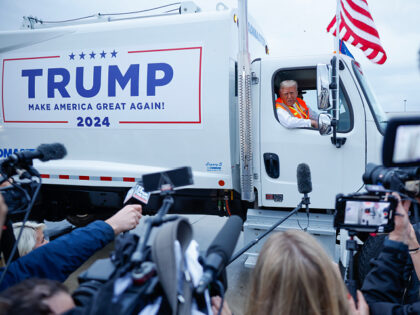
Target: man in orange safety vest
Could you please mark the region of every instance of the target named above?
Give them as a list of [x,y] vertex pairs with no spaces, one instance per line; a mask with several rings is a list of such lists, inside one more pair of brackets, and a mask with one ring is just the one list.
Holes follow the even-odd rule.
[[280,97],[276,101],[276,108],[277,114],[279,121],[284,127],[289,128],[303,128],[305,127],[318,129],[318,121],[317,114],[307,107],[306,103],[302,99],[298,98],[297,86],[297,82],[293,80],[286,80],[281,82],[279,92]]

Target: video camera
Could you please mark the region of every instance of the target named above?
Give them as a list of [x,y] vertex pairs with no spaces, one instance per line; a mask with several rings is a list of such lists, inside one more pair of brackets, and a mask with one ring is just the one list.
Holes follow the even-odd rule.
[[385,134],[382,155],[383,165],[367,164],[363,179],[367,193],[344,195],[339,194],[336,198],[336,209],[334,221],[334,227],[357,232],[391,232],[394,227],[394,214],[398,201],[388,193],[397,192],[403,196],[411,198],[420,197],[420,117],[412,117],[408,118],[394,118],[389,121]]
[[44,162],[51,160],[64,158],[67,153],[65,148],[62,144],[56,143],[51,144],[42,144],[35,150],[17,152],[0,161],[0,185],[9,180],[10,185],[0,188],[0,192],[8,206],[8,216],[22,212],[26,212],[28,206],[36,197],[35,193],[40,185],[41,182],[40,175],[37,170],[33,167],[33,159],[39,159]]
[[400,118],[389,120],[384,140],[382,156],[384,166],[369,164],[363,177],[365,184],[381,185],[387,189],[401,193],[406,194],[411,197],[420,197],[420,117],[412,117],[408,118]]
[[336,198],[336,206],[334,220],[334,227],[348,230],[349,238],[346,242],[346,249],[349,253],[348,274],[345,282],[351,295],[357,301],[356,281],[354,277],[354,252],[358,250],[359,245],[354,238],[357,234],[360,240],[368,236],[366,232],[374,232],[387,233],[393,231],[395,214],[398,201],[391,193],[396,191],[404,198],[414,201],[414,212],[417,223],[419,218],[416,197],[420,197],[420,117],[413,117],[409,118],[394,118],[389,121],[384,138],[382,154],[383,165],[367,164],[363,179],[367,192],[347,195],[338,194]]

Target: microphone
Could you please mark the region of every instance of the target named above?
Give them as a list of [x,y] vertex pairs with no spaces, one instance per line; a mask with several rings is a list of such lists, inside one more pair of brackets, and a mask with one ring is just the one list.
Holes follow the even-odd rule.
[[6,158],[3,163],[9,163],[13,164],[22,163],[30,163],[34,159],[39,159],[44,162],[51,160],[60,159],[64,158],[66,156],[67,152],[63,144],[57,143],[51,144],[41,144],[36,150],[32,151],[23,151],[15,153]]
[[231,257],[241,231],[243,222],[239,216],[234,215],[229,218],[223,227],[219,232],[206,252],[206,257],[203,269],[205,269],[196,289],[196,294],[202,294],[210,283],[216,280],[219,275],[228,263]]
[[306,212],[309,213],[309,207],[310,201],[308,195],[312,190],[312,186],[310,169],[308,165],[304,163],[302,163],[298,165],[297,170],[297,184],[299,193],[304,194],[303,201],[303,202],[306,206]]
[[141,182],[137,182],[135,186],[134,186],[128,191],[126,196],[123,202],[124,205],[131,204],[140,204],[143,206],[147,205],[148,202],[150,197],[150,193],[145,192],[144,187],[143,187]]
[[310,169],[308,165],[304,163],[302,163],[298,165],[297,170],[297,179],[298,191],[302,194],[307,194],[311,192],[312,190],[311,174]]

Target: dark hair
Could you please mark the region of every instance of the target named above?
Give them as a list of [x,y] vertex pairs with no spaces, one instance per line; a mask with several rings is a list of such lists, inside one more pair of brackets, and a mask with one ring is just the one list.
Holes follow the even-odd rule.
[[32,278],[23,281],[15,285],[0,293],[0,315],[8,314],[21,315],[28,314],[35,315],[52,314],[50,307],[43,300],[51,297],[58,293],[63,292],[68,293],[67,289],[64,285],[57,281],[45,279]]

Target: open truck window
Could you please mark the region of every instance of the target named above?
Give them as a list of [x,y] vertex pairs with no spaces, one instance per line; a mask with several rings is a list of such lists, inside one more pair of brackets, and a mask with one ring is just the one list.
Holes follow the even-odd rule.
[[[317,109],[317,98],[316,75],[316,70],[315,66],[310,68],[298,69],[280,69],[273,75],[273,112],[277,120],[278,120],[275,102],[279,95],[279,87],[281,82],[285,80],[295,80],[298,84],[298,97],[304,100],[307,106],[314,112],[318,114],[322,112]],[[340,83],[339,122],[337,131],[341,133],[349,132],[353,127],[353,115],[348,96],[345,91],[341,82]],[[332,110],[327,112],[332,115]]]

